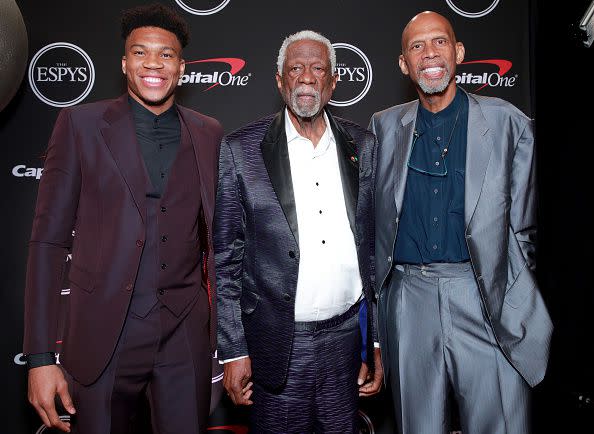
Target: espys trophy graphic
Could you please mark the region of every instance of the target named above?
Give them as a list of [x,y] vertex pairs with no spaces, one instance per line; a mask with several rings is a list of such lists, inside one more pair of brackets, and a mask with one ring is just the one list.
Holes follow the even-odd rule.
[[26,28],[20,10],[14,0],[0,0],[0,77],[3,77],[0,81],[0,112],[7,106],[16,93],[23,79],[27,64],[28,54],[28,40]]

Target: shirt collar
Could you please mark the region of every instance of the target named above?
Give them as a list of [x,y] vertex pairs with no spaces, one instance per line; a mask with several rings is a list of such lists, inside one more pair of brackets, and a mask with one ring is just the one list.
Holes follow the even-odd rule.
[[463,92],[456,88],[456,93],[454,98],[448,106],[436,113],[431,112],[419,104],[419,110],[418,115],[422,122],[429,128],[438,126],[448,121],[453,121],[457,114],[462,104],[463,97]]
[[157,116],[129,95],[128,100],[132,111],[133,117],[136,122],[145,123],[152,123],[156,121],[159,123],[165,123],[170,122],[178,118],[177,108],[175,104],[174,104],[168,109],[164,112],[158,115]]
[[[328,150],[331,144],[335,139],[330,126],[329,120],[324,109],[323,113],[323,117],[325,124],[326,128],[317,146],[313,150],[314,154],[318,155],[323,153]],[[290,118],[289,112],[287,107],[285,107],[285,130],[288,144],[295,140],[300,139],[309,140],[298,133]]]

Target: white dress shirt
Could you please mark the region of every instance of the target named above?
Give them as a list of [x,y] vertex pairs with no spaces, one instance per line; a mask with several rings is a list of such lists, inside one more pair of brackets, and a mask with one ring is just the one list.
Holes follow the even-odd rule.
[[287,109],[285,109],[285,126],[298,225],[300,257],[295,306],[295,321],[315,321],[327,319],[345,312],[362,297],[362,286],[354,237],[348,220],[337,153],[336,141],[331,129],[326,113],[323,114],[326,130],[315,148],[312,142],[298,133],[290,119]]

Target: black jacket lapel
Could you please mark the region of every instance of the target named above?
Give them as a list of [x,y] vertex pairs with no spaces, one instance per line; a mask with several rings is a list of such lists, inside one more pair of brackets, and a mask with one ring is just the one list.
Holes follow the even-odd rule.
[[274,119],[265,136],[261,144],[261,148],[263,159],[275,192],[297,244],[299,244],[297,218],[293,186],[292,182],[288,148],[284,125],[285,121],[284,110],[281,110]]
[[333,118],[331,114],[327,111],[329,121],[336,143],[338,159],[338,163],[341,175],[341,179],[347,214],[353,234],[356,234],[356,228],[355,224],[358,199],[359,183],[359,162],[355,144],[349,133]]

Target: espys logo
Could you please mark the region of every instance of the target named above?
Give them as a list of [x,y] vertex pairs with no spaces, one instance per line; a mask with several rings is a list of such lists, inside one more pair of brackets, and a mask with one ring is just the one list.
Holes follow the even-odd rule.
[[[243,59],[237,58],[211,58],[202,60],[186,61],[186,73],[179,78],[178,86],[190,84],[195,85],[207,85],[205,91],[207,91],[219,85],[224,87],[231,86],[246,86],[251,76],[251,73],[240,75],[238,74],[244,67],[246,63]],[[192,69],[196,67],[187,68],[190,65],[200,65],[201,71],[192,71],[188,72],[188,69]],[[221,65],[229,67],[222,70]]]
[[[478,18],[486,15],[493,11],[497,6],[500,0],[479,0],[481,1],[473,0],[446,0],[446,2],[452,10],[461,15],[468,18]],[[479,9],[477,12],[466,11],[466,4],[471,4],[473,9]],[[477,3],[480,5],[477,8]],[[462,6],[458,5],[462,4]],[[481,7],[484,9],[480,9]]]
[[360,422],[359,425],[359,434],[375,434],[375,431],[374,426],[371,420],[367,414],[361,410],[358,410],[358,414]]
[[353,105],[362,99],[366,95],[370,88],[372,83],[372,67],[366,55],[358,48],[350,44],[344,43],[334,43],[333,46],[336,50],[337,56],[337,71],[339,84],[337,85],[329,104],[341,107]]
[[29,66],[28,76],[30,85],[36,96],[46,104],[56,107],[66,107],[74,105],[85,99],[94,87],[95,73],[93,62],[86,52],[74,44],[63,42],[48,44],[38,51],[33,57]]
[[[485,72],[484,68],[480,68],[478,73],[469,72],[465,72],[456,75],[456,84],[471,85],[475,84],[479,86],[471,91],[477,92],[488,86],[491,87],[511,87],[515,86],[518,76],[517,74],[512,76],[505,76],[512,69],[512,62],[501,59],[489,59],[487,60],[482,60],[462,62],[461,65],[491,65],[496,67],[498,71],[490,72]],[[466,69],[475,69],[475,67],[467,68]]]
[[207,0],[194,1],[188,0],[175,0],[178,5],[185,11],[195,15],[199,15],[204,16],[214,14],[220,11],[227,6],[230,0],[207,1]]

